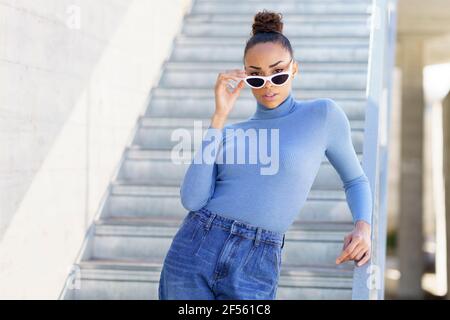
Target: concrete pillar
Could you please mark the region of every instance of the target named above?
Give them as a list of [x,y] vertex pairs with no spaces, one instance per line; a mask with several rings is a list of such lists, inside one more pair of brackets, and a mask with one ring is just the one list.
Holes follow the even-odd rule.
[[423,299],[421,280],[424,269],[423,248],[423,224],[422,220],[423,204],[423,123],[424,100],[422,80],[424,63],[423,58],[423,39],[415,36],[403,36],[400,40],[401,49],[399,65],[402,71],[401,108],[402,117],[401,121],[400,182],[400,206],[398,244],[399,267],[401,275],[398,288],[398,298],[405,299]]
[[445,191],[445,199],[446,221],[446,248],[447,270],[447,293],[446,298],[450,300],[450,92],[446,97],[443,102],[443,141],[444,145],[443,150],[443,159]]

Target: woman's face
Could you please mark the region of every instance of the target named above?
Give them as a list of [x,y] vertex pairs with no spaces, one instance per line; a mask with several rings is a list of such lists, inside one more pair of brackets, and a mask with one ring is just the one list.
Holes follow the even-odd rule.
[[[276,107],[287,98],[291,90],[293,77],[298,72],[298,66],[295,60],[291,61],[291,57],[288,51],[283,48],[280,44],[267,42],[258,44],[248,50],[244,62],[246,74],[248,76],[267,76],[282,72],[287,72],[291,63],[291,76],[286,83],[281,86],[274,86],[270,81],[266,81],[265,85],[262,88],[258,89],[251,88],[254,95],[258,102],[269,108],[274,108]],[[265,94],[270,94],[273,93],[277,95],[274,98],[270,99],[264,97]]]

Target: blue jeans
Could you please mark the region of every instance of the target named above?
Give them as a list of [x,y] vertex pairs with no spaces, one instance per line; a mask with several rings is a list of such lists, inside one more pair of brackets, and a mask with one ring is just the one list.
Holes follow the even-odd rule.
[[281,253],[284,246],[284,234],[271,231],[222,216],[203,208],[197,211],[189,211],[173,239],[170,247],[165,257],[160,277],[158,293],[160,300],[242,300],[249,299],[256,300],[275,299],[276,295],[281,266]]

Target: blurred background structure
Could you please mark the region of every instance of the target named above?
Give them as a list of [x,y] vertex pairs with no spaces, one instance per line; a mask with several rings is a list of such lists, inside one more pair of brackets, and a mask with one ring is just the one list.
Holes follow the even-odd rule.
[[[297,99],[334,98],[343,108],[351,121],[353,142],[374,190],[374,266],[380,269],[355,268],[351,262],[339,267],[333,265],[342,245],[343,237],[351,228],[351,217],[338,177],[325,158],[305,207],[287,235],[278,299],[449,299],[450,241],[450,2],[445,0],[294,0],[276,1],[174,0],[162,2],[142,0],[95,0],[0,0],[0,211],[0,299],[156,299],[161,261],[186,210],[180,204],[178,187],[186,167],[170,163],[171,133],[178,128],[192,129],[194,120],[202,120],[205,127],[214,109],[213,85],[218,72],[240,67],[246,39],[250,36],[253,14],[264,8],[283,13],[286,35],[291,41],[300,69],[293,91]],[[254,111],[254,99],[248,87],[242,93],[228,122],[243,120]],[[375,276],[375,285],[367,285],[369,276]]]
[[[448,165],[448,140],[444,145],[443,134],[449,122],[443,112],[444,101],[448,95],[450,87],[450,2],[443,0],[422,1],[412,0],[399,0],[398,5],[398,12],[396,72],[397,77],[394,102],[391,138],[392,143],[390,169],[388,225],[390,255],[386,275],[391,286],[387,292],[393,297],[418,299],[435,296],[441,297],[446,295],[448,285],[447,244],[449,231],[448,202],[449,196],[448,177],[444,179],[444,164]],[[443,161],[446,148],[447,160]],[[446,180],[447,188],[443,188]]]

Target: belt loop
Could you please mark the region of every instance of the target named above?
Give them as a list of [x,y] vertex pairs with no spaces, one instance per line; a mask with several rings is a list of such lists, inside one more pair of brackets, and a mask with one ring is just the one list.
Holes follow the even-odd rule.
[[255,240],[255,246],[258,246],[259,244],[261,235],[262,229],[261,227],[257,227],[257,230]]
[[211,214],[206,223],[205,228],[208,231],[210,229],[212,222],[216,216],[216,213],[211,213]]
[[283,248],[285,243],[285,234],[283,234],[282,244],[281,248]]

